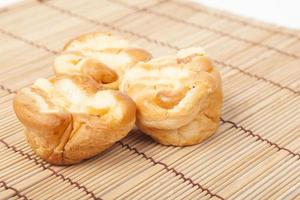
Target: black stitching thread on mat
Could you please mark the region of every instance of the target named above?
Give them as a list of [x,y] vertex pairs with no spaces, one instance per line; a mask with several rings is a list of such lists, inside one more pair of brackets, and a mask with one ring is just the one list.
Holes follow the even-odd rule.
[[[40,161],[36,158],[27,153],[25,153],[21,150],[17,149],[16,147],[5,142],[4,140],[0,139],[0,142],[4,144],[8,150],[9,149],[10,149],[14,151],[14,152],[26,157],[29,160],[34,161],[35,164],[42,167],[44,170],[47,169],[51,171],[55,176],[60,178],[64,181],[68,181],[71,185],[75,185],[78,189],[83,189],[86,194],[90,194],[93,198],[93,199],[100,200],[100,198],[96,198],[95,194],[89,191],[88,190],[85,186],[81,186],[78,182],[74,181],[73,182],[70,178],[66,178],[63,174],[59,174],[54,170],[52,169],[47,166],[45,161]],[[188,181],[193,187],[197,187],[202,190],[201,191],[205,192],[212,197],[213,196],[223,199],[225,199],[216,194],[213,194],[209,189],[202,187],[199,183],[195,183],[192,179],[188,178],[186,178],[184,174],[175,170],[175,169],[170,167],[166,164],[158,161],[156,161],[151,157],[142,152],[140,152],[135,148],[131,147],[127,144],[122,143],[124,142],[118,141],[117,143],[121,145],[123,147],[131,151],[133,151],[137,154],[143,156],[146,160],[150,160],[154,165],[158,164],[163,166],[167,171],[170,171],[176,174],[176,176],[180,176],[180,178],[184,180],[184,182]]]
[[152,11],[147,8],[143,8],[141,9],[135,6],[129,5],[128,4],[124,2],[120,2],[117,0],[110,0],[120,5],[123,5],[129,8],[131,8],[137,11],[146,12],[157,16],[164,17],[170,20],[187,25],[189,25],[196,28],[206,30],[229,38],[244,42],[250,44],[254,46],[260,46],[265,48],[269,50],[272,50],[284,55],[294,58],[300,58],[298,55],[286,52],[271,46],[263,44],[242,38],[232,35],[217,29],[209,27],[202,26],[202,25],[186,21],[185,20],[176,18],[163,13],[160,13]]
[[175,174],[176,176],[180,176],[180,178],[184,180],[185,183],[186,181],[194,187],[196,187],[202,191],[207,193],[210,197],[214,197],[213,196],[224,200],[224,198],[218,195],[213,193],[207,188],[205,188],[198,183],[195,183],[192,179],[188,178],[186,178],[184,174],[180,172],[176,171],[177,170],[171,167],[166,164],[159,161],[155,161],[151,156],[147,156],[145,153],[141,152],[139,152],[136,148],[132,147],[127,144],[126,144],[121,141],[116,142],[122,146],[122,147],[134,152],[147,160],[151,161],[153,164],[154,165],[160,165],[164,167],[164,169]]
[[234,128],[242,130],[243,132],[248,134],[248,136],[256,137],[258,142],[258,140],[265,142],[278,149],[278,151],[281,150],[283,150],[294,156],[298,156],[298,161],[300,158],[300,153],[295,153],[292,151],[284,147],[282,147],[275,143],[270,141],[270,140],[264,138],[257,134],[254,134],[253,131],[235,123],[235,122],[228,120],[226,120],[222,118],[219,119],[224,123],[227,123],[232,125]]
[[27,153],[25,153],[21,150],[18,150],[15,146],[11,145],[10,145],[2,139],[0,139],[0,142],[5,145],[7,149],[11,149],[12,150],[16,153],[18,153],[23,156],[27,158],[29,160],[35,161],[33,162],[37,165],[40,165],[44,168],[42,169],[46,169],[45,163],[41,164],[43,163],[40,161],[35,157],[34,157],[31,155]]
[[8,88],[3,85],[0,85],[0,89],[3,90],[7,91],[9,94],[13,94],[14,93],[15,95],[16,91],[14,91]]
[[[74,14],[67,10],[62,9],[48,4],[43,4],[55,9],[72,16],[100,25],[104,25],[110,27],[110,28],[121,32],[128,33],[134,36],[148,40],[150,42],[157,44],[161,46],[166,46],[173,49],[179,50],[179,47],[173,46],[172,45],[167,43],[154,40],[146,36],[135,33],[131,31],[125,30],[123,30],[117,27],[110,25],[106,23],[101,23],[97,21],[89,19],[79,15]],[[299,91],[296,91],[292,89],[281,85],[277,83],[259,76],[250,73],[242,70],[237,67],[235,67],[226,63],[221,62],[216,60],[214,60],[214,62],[227,66],[231,68],[236,69],[245,74],[270,83],[283,89],[286,89],[291,91],[299,95]],[[34,42],[24,39],[18,36],[16,36],[11,33],[8,34],[14,36],[14,38],[19,39],[19,38],[23,41],[28,41],[27,43],[33,45],[31,44],[35,44],[34,46],[38,48],[42,48],[41,45],[36,44]],[[230,123],[228,122],[233,123],[235,122],[227,121],[221,119],[225,124],[225,122]],[[60,53],[49,49],[51,51],[56,53],[54,54]],[[235,125],[235,127],[239,127],[241,126]],[[268,141],[266,140],[264,139],[264,141]],[[286,148],[282,148],[280,149],[284,149]],[[292,154],[296,154],[294,153],[292,152]]]
[[[202,191],[207,193],[208,195],[217,197],[221,199],[225,199],[216,194],[214,194],[209,190],[207,189],[202,187],[199,183],[194,183],[193,179],[187,178],[186,178],[184,174],[175,170],[175,169],[168,166],[167,164],[160,162],[155,161],[152,157],[149,157],[145,154],[140,152],[135,148],[130,147],[128,144],[125,144],[120,141],[118,143],[123,147],[132,151],[133,151],[139,155],[142,155],[145,159],[150,160],[154,164],[158,164],[164,166],[164,168],[168,171],[170,171],[176,174],[176,176],[180,176],[184,181],[184,182],[188,181],[193,187],[198,187]],[[80,186],[79,183],[75,182],[68,178],[66,178],[61,174],[59,174],[54,170],[48,167],[44,164],[40,163],[39,162],[36,158],[32,158],[29,154],[27,154],[20,150],[18,150],[13,146],[9,146],[7,143],[0,139],[0,142],[4,143],[6,147],[11,149],[15,152],[17,152],[24,156],[26,156],[29,160],[33,160],[36,164],[42,166],[44,170],[45,169],[52,171],[55,176],[62,178],[62,180],[67,181],[72,185],[74,184],[77,188],[82,189],[88,194],[90,193],[93,197],[95,199],[96,199],[94,194],[88,191],[84,186]],[[31,45],[34,44],[33,46],[37,47],[38,48],[42,48],[47,51],[53,54],[57,54],[59,52],[53,51],[51,50],[46,47],[36,44],[34,42],[23,39],[17,36],[13,38],[19,39]],[[10,34],[8,35],[12,35],[14,34]],[[138,36],[136,37],[140,37],[142,36]]]
[[[79,189],[83,189],[83,191],[87,194],[89,194],[94,198],[92,199],[101,200],[101,198],[97,198],[93,192],[89,191],[86,187],[81,185],[77,182],[65,177],[64,175],[58,173],[54,170],[46,166],[46,162],[44,161],[40,161],[36,158],[27,153],[25,153],[21,150],[17,149],[16,147],[5,142],[4,140],[0,139],[0,142],[4,144],[8,150],[9,149],[10,149],[14,151],[14,152],[26,157],[29,160],[34,161],[35,164],[42,167],[44,170],[47,169],[51,171],[55,176],[60,178],[64,181],[66,181],[75,186]],[[225,199],[218,195],[211,192],[209,189],[205,188],[198,183],[195,183],[192,179],[188,178],[186,178],[184,174],[175,170],[175,169],[171,167],[166,164],[159,161],[155,161],[152,157],[148,156],[144,153],[143,152],[139,152],[137,149],[130,146],[120,141],[116,142],[122,146],[122,147],[134,152],[139,155],[140,155],[147,160],[150,160],[154,165],[159,164],[157,165],[161,165],[168,171],[175,173],[176,176],[180,176],[180,178],[184,180],[184,182],[188,181],[193,187],[199,187],[197,188],[202,190],[201,191],[205,192],[212,197],[213,196],[217,197],[221,199]]]
[[[122,29],[110,24],[96,21],[97,20],[90,19],[80,15],[71,12],[71,11],[63,9],[53,5],[45,3],[46,6],[68,15],[74,17],[78,18],[84,21],[87,21],[94,24],[107,27],[113,30],[120,32],[126,33],[136,37],[145,39],[149,42],[157,44],[157,45],[167,47],[172,49],[179,50],[180,48],[171,44],[153,39],[147,36],[143,35],[127,30]],[[265,81],[276,86],[277,86],[282,89],[286,89],[296,94],[300,94],[300,91],[293,90],[293,89],[286,86],[282,86],[282,85],[271,80],[266,79],[266,78],[255,75],[254,75],[239,68],[220,61],[213,59],[214,62],[223,64],[224,65],[231,68],[236,69],[246,75],[257,78],[257,79]]]
[[[208,189],[204,188],[199,184],[194,182],[190,178],[186,178],[184,174],[175,170],[175,169],[170,167],[166,164],[159,161],[155,161],[152,157],[148,156],[144,153],[140,152],[135,148],[131,147],[127,144],[125,144],[120,141],[118,143],[123,147],[131,151],[133,151],[137,154],[140,155],[146,159],[151,161],[154,165],[158,164],[163,166],[166,170],[175,173],[176,177],[178,174],[184,181],[188,181],[193,187],[196,186],[203,191],[207,192],[210,196],[214,196],[223,199],[225,199],[216,194],[211,193]],[[17,150],[14,146],[10,146],[1,139],[0,142],[4,143],[7,148],[13,149],[14,152],[17,152],[26,157],[30,160],[34,160],[37,165],[42,165],[43,169],[47,169],[51,171],[56,176],[62,178],[63,181],[68,181],[71,185],[75,185],[78,189],[83,189],[87,194],[91,194],[94,199],[100,199],[95,197],[93,193],[88,191],[84,186],[80,186],[80,183],[74,182],[69,178],[67,178],[63,175],[58,173],[54,170],[48,167],[44,164],[40,162],[35,158],[33,158],[29,155],[20,150]],[[253,133],[251,130],[248,130],[241,126],[239,126],[235,123],[231,121],[220,119],[224,123],[229,123],[233,125],[233,127],[238,128],[242,130],[249,135],[254,137],[258,137],[259,140],[264,141],[268,143],[272,146],[274,146],[279,150],[284,150],[288,152],[294,156],[300,156],[300,155],[293,152],[283,147],[280,147],[276,144],[266,139],[265,139],[258,135]],[[120,29],[116,27],[110,25],[106,23],[102,23],[99,25],[107,26],[115,30],[123,32],[128,33],[137,37],[144,38],[149,41],[160,45],[169,47],[175,49],[179,49],[178,47],[170,45],[170,44],[151,39],[151,38],[129,31]],[[0,32],[9,35],[14,38],[22,41],[38,48],[41,48],[53,54],[57,54],[59,52],[51,50],[46,47],[20,37],[14,35],[6,31],[0,30]],[[74,14],[69,11],[62,9],[61,11],[70,15],[74,16]],[[268,81],[267,79],[256,76],[246,72],[247,74],[263,80]],[[85,20],[98,24],[100,22],[86,18]],[[281,87],[287,89],[289,89],[280,85],[271,81],[270,83],[276,84]],[[217,61],[223,65],[227,65],[227,64]],[[40,2],[45,2],[42,0],[37,0]],[[240,72],[245,72],[238,68]],[[59,8],[55,7],[55,9],[61,9]],[[12,92],[9,88],[10,94]],[[80,18],[84,19],[81,15]],[[4,89],[4,86],[0,87]]]
[[[257,75],[255,74],[250,73],[230,64],[213,59],[214,62],[228,67],[234,69],[235,69],[242,73],[251,77],[253,77],[259,80],[262,80],[278,87],[282,89],[285,89],[299,95],[300,91],[295,90],[286,86],[284,86],[271,80],[265,78]],[[52,50],[45,46],[40,45],[28,40],[8,32],[0,29],[0,32],[12,37],[15,39],[20,40],[30,45],[40,49],[43,49],[50,53],[55,55],[60,53],[58,51]],[[166,46],[173,49],[179,50],[180,48],[176,46],[162,42],[158,42],[149,38],[148,37],[147,41],[157,44],[161,46]],[[8,88],[3,85],[0,85],[0,89],[4,90],[10,93],[11,94],[17,92]],[[146,38],[142,35],[141,35],[128,31],[128,33],[137,37],[142,38]],[[124,32],[121,29],[117,31]]]
[[0,9],[0,13],[7,12],[9,10],[6,8],[2,8],[4,9]]
[[0,142],[5,145],[7,149],[11,149],[12,150],[16,153],[18,153],[23,156],[24,156],[29,160],[34,161],[35,164],[42,167],[44,171],[45,169],[49,170],[57,177],[63,180],[64,181],[66,181],[71,184],[69,185],[74,185],[76,188],[81,189],[88,195],[91,195],[92,198],[96,200],[101,200],[101,198],[96,197],[96,196],[93,192],[88,190],[85,186],[79,185],[81,184],[77,182],[72,180],[71,179],[66,177],[62,174],[60,174],[51,168],[47,166],[45,161],[40,161],[36,158],[27,153],[26,153],[12,145],[10,145],[2,139],[0,139]]
[[137,33],[127,30],[125,30],[110,24],[109,23],[101,22],[91,19],[87,18],[87,17],[76,14],[68,10],[63,9],[54,5],[46,3],[41,4],[60,12],[76,18],[92,23],[97,25],[106,27],[116,31],[126,33],[136,37],[145,39],[146,41],[151,42],[156,44],[174,49],[179,48],[167,43],[150,38],[147,36]]
[[[44,170],[47,169],[51,171],[55,176],[60,178],[64,181],[66,181],[75,186],[79,189],[83,189],[83,190],[86,194],[90,194],[93,198],[93,199],[100,200],[102,199],[96,197],[94,193],[90,191],[84,186],[80,185],[77,181],[73,181],[69,178],[67,178],[62,174],[57,173],[56,171],[52,169],[47,166],[45,161],[40,161],[36,158],[27,153],[25,153],[21,150],[17,149],[14,145],[10,145],[6,142],[0,138],[0,142],[4,144],[8,150],[9,149],[10,149],[14,151],[14,152],[26,157],[29,160],[34,161],[35,164],[42,167]],[[139,155],[140,155],[147,160],[150,160],[154,165],[159,164],[157,165],[161,165],[168,171],[175,173],[176,176],[180,176],[180,178],[184,180],[184,182],[188,181],[193,187],[199,187],[197,188],[202,190],[201,191],[205,192],[212,197],[213,196],[217,197],[221,199],[225,199],[218,195],[211,192],[209,189],[205,188],[198,183],[195,183],[192,179],[188,178],[186,178],[184,174],[175,170],[175,169],[171,167],[166,164],[159,161],[155,161],[152,157],[148,156],[144,153],[143,152],[139,152],[136,148],[130,146],[120,141],[116,142],[122,146],[122,147],[134,152]]]
[[[121,20],[137,13],[138,12],[140,11],[135,11],[137,12],[130,12],[124,15],[120,15],[122,16],[113,20],[109,22],[111,23],[112,23],[112,24]],[[167,1],[168,0],[160,0],[155,3],[149,6],[147,6],[147,9],[158,6],[159,5]],[[145,8],[140,8],[143,9]]]
[[[143,35],[130,31],[121,29],[112,25],[105,23],[99,22],[95,20],[90,19],[80,15],[75,14],[70,11],[62,9],[56,6],[48,4],[42,4],[74,17],[79,18],[85,21],[89,21],[91,23],[104,26],[117,31],[126,33],[136,37],[145,39],[149,42],[154,43],[161,46],[168,47],[172,49],[179,50],[180,48],[171,44],[156,40],[152,39],[147,36]],[[282,89],[286,89],[296,94],[300,94],[300,91],[297,91],[291,88],[287,87],[268,79],[252,74],[241,69],[237,67],[214,59],[213,61],[215,62],[226,66],[237,70],[246,75],[257,78],[257,79],[262,80],[279,87]],[[50,49],[44,46],[40,45],[28,40],[15,35],[6,31],[2,31],[4,32],[11,36],[15,38],[23,41],[29,44],[38,48],[41,48],[49,52],[54,54],[58,54],[59,52]],[[1,28],[0,31],[1,33]]]
[[[215,60],[213,61],[215,62],[224,65],[237,70],[241,72],[246,75],[257,78],[258,80],[262,80],[269,83],[274,85],[282,89],[286,89],[298,95],[300,91],[296,91],[290,88],[283,86],[280,84],[275,82],[256,75],[254,75],[248,72],[244,71],[237,67]],[[122,32],[128,33],[132,35],[140,38],[144,38],[150,42],[163,46],[166,46],[170,48],[176,49],[178,50],[179,48],[170,44],[150,39],[149,37],[134,33],[135,32],[120,29],[114,26],[108,24],[105,26],[107,26],[115,30]],[[83,18],[82,16],[73,14],[69,11],[55,7],[49,6],[51,7],[59,10],[62,12],[67,13],[67,14],[78,18],[78,17],[84,20],[87,20],[93,23],[100,25],[106,24],[107,23],[101,23],[94,20],[91,20],[87,18]],[[27,40],[17,36],[13,37],[19,40],[19,38],[23,41],[28,41],[27,43],[32,45],[38,48],[42,48],[41,45],[35,44],[34,42],[30,41]],[[262,141],[265,141],[276,146],[279,146],[267,140],[262,138]],[[295,155],[299,155],[291,151],[287,149],[287,151],[291,152],[291,154]],[[234,122],[228,121],[224,121],[222,118],[223,122],[231,123],[235,123]],[[52,52],[58,53],[58,52],[49,49],[51,53]],[[237,128],[242,127],[235,124],[236,129]],[[284,150],[287,148],[281,147],[279,148]],[[15,36],[11,33],[8,34],[13,36]],[[247,132],[251,131],[252,132],[251,130],[247,131]],[[44,5],[48,5],[50,4],[46,4]],[[259,135],[256,136],[260,137]],[[47,46],[46,49],[48,49]],[[245,130],[247,129],[242,129]]]
[[11,32],[6,31],[0,28],[0,33],[7,35],[13,38],[18,40],[23,41],[23,42],[35,47],[41,49],[43,49],[48,52],[54,54],[58,54],[58,52],[50,49],[43,45],[40,45],[36,43],[31,41],[24,38],[11,33]]
[[271,84],[280,88],[283,89],[289,90],[289,91],[299,95],[300,93],[300,91],[295,90],[286,86],[284,86],[278,83],[271,80],[267,79],[264,77],[259,76],[255,74],[250,73],[239,68],[230,64],[222,62],[217,60],[213,60],[215,63],[226,66],[230,68],[238,70],[241,73],[247,75],[250,77],[253,77],[257,79],[257,80],[261,80]]
[[0,187],[4,187],[6,189],[4,190],[9,190],[9,189],[14,191],[16,193],[12,196],[16,196],[20,198],[25,198],[23,199],[28,200],[30,199],[26,196],[20,193],[21,192],[17,190],[17,189],[7,185],[8,184],[4,181],[0,181]]
[[[190,9],[199,12],[197,11],[202,12],[212,16],[215,16],[220,18],[224,18],[241,24],[241,25],[254,27],[255,28],[261,30],[267,31],[272,33],[286,35],[290,37],[294,37],[295,38],[300,39],[300,35],[298,35],[294,33],[285,32],[278,30],[274,30],[271,28],[265,27],[251,23],[241,20],[238,19],[238,18],[220,14],[216,13],[209,12],[206,10],[199,7],[197,7],[193,5],[182,3],[179,2],[175,0],[176,1],[168,1],[170,2]],[[280,28],[279,26],[278,28]]]

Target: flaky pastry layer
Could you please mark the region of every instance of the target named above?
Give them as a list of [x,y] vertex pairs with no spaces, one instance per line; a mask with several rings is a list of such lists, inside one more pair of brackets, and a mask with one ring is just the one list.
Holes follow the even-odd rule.
[[167,145],[183,146],[196,144],[207,138],[215,132],[218,127],[223,97],[220,76],[210,60],[200,48],[191,48],[178,51],[177,55],[153,59],[147,62],[140,62],[126,72],[120,85],[120,90],[130,96],[136,102],[137,108],[137,126],[144,132],[148,134],[160,143]]
[[102,90],[102,86],[87,76],[76,75],[70,76],[60,76],[47,79],[39,79],[31,86],[23,89],[18,92],[14,99],[14,109],[19,120],[23,123],[26,128],[26,135],[29,142],[35,152],[42,158],[51,163],[60,165],[73,164],[93,156],[108,148],[116,142],[126,136],[133,127],[135,122],[135,103],[127,96],[118,91],[112,90]]
[[129,41],[120,38],[107,33],[91,33],[77,37],[65,45],[63,53],[55,59],[54,66],[56,74],[70,74],[79,73],[91,76],[95,80],[100,83],[105,84],[106,88],[118,89],[120,81],[125,71],[140,61],[146,61],[151,58],[151,54],[144,50],[129,43]]

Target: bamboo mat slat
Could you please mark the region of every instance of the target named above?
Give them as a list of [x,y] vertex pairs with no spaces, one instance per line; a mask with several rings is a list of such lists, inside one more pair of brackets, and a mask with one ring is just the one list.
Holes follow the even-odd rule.
[[[42,1],[28,0],[4,9],[0,10],[0,116],[0,131],[0,199],[232,199],[300,199],[300,32],[256,21],[182,0],[157,0],[151,1],[141,0],[91,0],[87,1],[55,0]],[[222,75],[225,96],[220,128],[216,134],[201,144],[184,148],[163,146],[153,142],[150,138],[135,130],[126,138],[116,144],[108,150],[80,164],[71,166],[53,166],[40,159],[32,152],[23,135],[23,127],[13,114],[12,103],[15,91],[30,84],[37,78],[51,76],[53,59],[61,50],[64,43],[74,36],[93,31],[111,32],[132,40],[158,56],[174,53],[181,48],[200,45],[210,54]]]

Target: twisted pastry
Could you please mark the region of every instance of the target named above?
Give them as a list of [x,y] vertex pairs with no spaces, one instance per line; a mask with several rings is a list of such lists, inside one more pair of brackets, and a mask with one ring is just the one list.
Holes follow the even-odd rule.
[[153,59],[148,62],[141,62],[127,71],[124,76],[120,85],[120,90],[130,96],[136,102],[137,108],[137,126],[144,132],[162,144],[180,146],[193,145],[199,143],[213,134],[219,126],[219,119],[221,111],[222,99],[222,92],[220,75],[213,66],[210,60],[200,48],[191,48],[189,49],[181,50],[174,56],[168,56],[156,59]]
[[76,38],[67,43],[64,48],[65,52],[56,58],[54,64],[54,69],[57,74],[67,74],[82,73],[90,76],[99,83],[103,83],[106,88],[118,89],[120,80],[122,77],[125,71],[140,61],[146,61],[151,58],[151,54],[140,48],[134,46],[125,40],[107,33],[92,33],[83,35]]
[[128,97],[115,90],[102,90],[102,86],[86,76],[78,75],[60,76],[48,79],[39,79],[31,86],[20,90],[15,97],[13,104],[16,115],[26,128],[25,132],[29,143],[35,152],[43,159],[51,163],[61,165],[74,164],[91,157],[106,149],[127,135],[129,131],[133,128],[135,121],[135,103]]

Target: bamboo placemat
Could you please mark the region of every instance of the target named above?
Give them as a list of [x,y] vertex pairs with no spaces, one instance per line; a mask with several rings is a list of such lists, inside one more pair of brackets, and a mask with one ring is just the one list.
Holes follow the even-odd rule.
[[[300,199],[300,36],[300,32],[262,23],[181,0],[141,0],[95,0],[83,1],[59,0],[43,1],[27,0],[13,6],[0,10],[0,131],[0,199],[244,199]],[[151,51],[154,56],[166,55],[186,47],[200,45],[208,52],[221,72],[223,80],[225,97],[220,129],[214,136],[201,144],[185,148],[167,147],[158,144],[137,131],[133,131],[128,137],[94,158],[77,165],[65,167],[57,167],[44,162],[33,153],[24,138],[21,125],[17,120],[12,110],[12,99],[16,90],[30,84],[38,77],[47,77],[53,74],[51,67],[55,54],[59,53],[64,43],[74,36],[93,31],[103,31],[115,33],[131,40]]]

